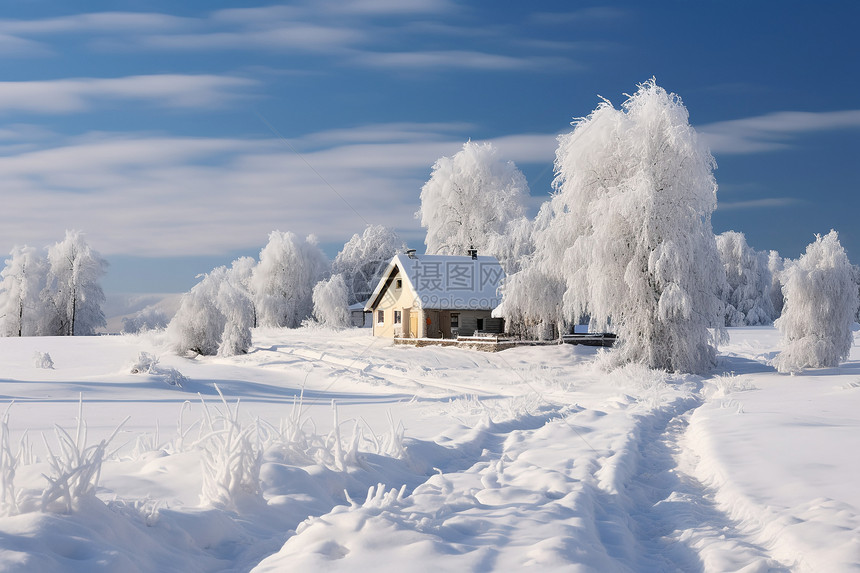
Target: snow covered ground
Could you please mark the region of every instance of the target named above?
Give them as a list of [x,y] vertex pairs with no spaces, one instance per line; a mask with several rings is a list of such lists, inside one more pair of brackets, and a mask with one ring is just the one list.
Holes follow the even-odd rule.
[[[860,571],[860,353],[842,367],[793,377],[777,374],[769,364],[780,338],[772,328],[733,329],[712,377],[671,375],[633,366],[607,373],[599,369],[596,349],[570,346],[518,348],[491,355],[461,349],[395,347],[363,330],[256,330],[253,351],[241,357],[185,359],[171,354],[160,334],[82,338],[0,338],[0,395],[10,406],[0,442],[0,571],[510,571],[529,566],[541,571]],[[86,427],[76,428],[81,406]],[[42,368],[46,352],[54,368]]]

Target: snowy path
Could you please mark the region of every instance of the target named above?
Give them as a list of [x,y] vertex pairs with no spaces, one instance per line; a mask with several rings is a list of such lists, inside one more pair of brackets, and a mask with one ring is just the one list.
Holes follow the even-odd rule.
[[636,467],[633,475],[625,484],[610,486],[614,504],[621,505],[621,513],[613,516],[617,529],[628,525],[632,540],[616,558],[634,571],[738,571],[746,568],[757,571],[789,571],[786,567],[771,557],[767,550],[757,545],[742,532],[740,524],[718,508],[714,500],[715,492],[705,486],[692,475],[696,462],[695,455],[684,446],[690,415],[703,403],[699,396],[694,398],[680,399],[640,421],[641,432],[638,436],[636,449],[630,448]]

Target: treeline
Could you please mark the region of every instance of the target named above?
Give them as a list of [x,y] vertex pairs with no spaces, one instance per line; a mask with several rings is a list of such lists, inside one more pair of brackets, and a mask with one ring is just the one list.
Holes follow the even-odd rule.
[[405,248],[396,233],[380,225],[370,225],[360,234],[355,234],[330,263],[313,236],[302,238],[290,232],[273,231],[257,259],[243,257],[209,272],[181,299],[180,307],[168,326],[179,353],[232,355],[246,352],[251,344],[251,328],[259,326],[295,328],[312,321],[334,327],[345,327],[349,325],[348,305],[367,300],[375,287],[382,272],[394,255]]
[[101,307],[105,299],[99,280],[106,272],[107,262],[87,244],[82,233],[72,230],[66,232],[64,240],[42,250],[26,246],[14,247],[0,276],[0,331],[4,336],[56,336],[91,335],[106,323]]

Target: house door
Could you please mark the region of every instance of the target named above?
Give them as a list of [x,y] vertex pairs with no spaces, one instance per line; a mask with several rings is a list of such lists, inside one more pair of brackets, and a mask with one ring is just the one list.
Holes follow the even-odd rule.
[[418,312],[409,312],[409,337],[416,338],[419,336],[418,321]]

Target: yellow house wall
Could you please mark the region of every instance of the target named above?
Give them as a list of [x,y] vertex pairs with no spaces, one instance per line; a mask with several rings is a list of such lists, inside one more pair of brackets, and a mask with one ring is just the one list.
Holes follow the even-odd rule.
[[[374,310],[372,318],[374,336],[393,338],[395,334],[394,311],[399,309],[402,313],[402,322],[399,326],[403,335],[409,331],[409,312],[415,312],[419,313],[418,319],[419,329],[421,328],[422,320],[421,312],[416,303],[414,295],[404,279],[402,288],[396,289],[396,280],[401,277],[398,270],[393,276],[390,284],[381,295],[379,304]],[[377,320],[379,310],[384,311],[384,321],[381,325]],[[410,335],[415,338],[415,333]]]

